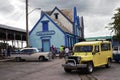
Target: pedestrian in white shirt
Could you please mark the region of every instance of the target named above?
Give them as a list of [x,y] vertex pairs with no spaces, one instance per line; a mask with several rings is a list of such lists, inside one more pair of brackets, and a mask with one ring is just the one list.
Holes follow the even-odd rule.
[[67,46],[65,49],[65,56],[69,56],[69,48]]

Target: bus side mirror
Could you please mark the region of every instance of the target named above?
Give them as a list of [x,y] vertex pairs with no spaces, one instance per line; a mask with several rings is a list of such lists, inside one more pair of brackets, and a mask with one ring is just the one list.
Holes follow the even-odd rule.
[[71,51],[71,55],[74,55],[74,51]]
[[95,55],[96,54],[95,50],[93,53],[92,51],[92,55]]

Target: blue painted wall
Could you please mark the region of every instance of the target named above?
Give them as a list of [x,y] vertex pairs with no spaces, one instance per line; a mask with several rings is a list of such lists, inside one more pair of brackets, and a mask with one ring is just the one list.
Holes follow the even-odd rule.
[[[31,29],[30,36],[30,44],[32,47],[36,47],[40,49],[43,47],[42,44],[42,40],[46,40],[47,39],[48,40],[49,38],[50,42],[50,47],[52,45],[56,45],[54,46],[58,48],[62,45],[65,45],[65,37],[64,32],[62,32],[59,28],[47,15],[43,15],[43,16],[37,23],[34,27],[32,31]],[[54,34],[48,35],[36,35],[36,32],[38,32],[42,31],[42,23],[40,22],[44,21],[48,20],[49,20],[48,26],[49,28],[48,33],[50,31],[54,31]]]
[[[62,45],[69,47],[72,47],[77,41],[78,43],[78,38],[83,36],[80,35],[84,33],[81,31],[80,30],[80,25],[81,25],[79,17],[77,14],[77,10],[75,6],[73,12],[73,13],[74,14],[73,17],[73,21],[72,25],[73,25],[71,29],[73,28],[73,33],[68,33],[63,31],[52,19],[53,17],[52,18],[48,16],[48,15],[44,13],[38,21],[30,32],[30,38],[29,36],[30,44],[33,48],[34,47],[41,49],[43,48],[47,48],[49,47],[44,45],[46,44],[49,45],[50,48],[53,44],[54,46],[54,47],[58,48]],[[42,26],[44,22],[44,21],[48,21],[48,28],[43,28]],[[61,14],[62,17],[65,17],[65,15],[62,15],[60,11],[59,15]],[[44,32],[48,29],[47,34],[46,32]],[[50,49],[45,49],[45,51],[46,51]],[[45,31],[41,31],[44,29]],[[45,23],[44,25],[47,26]],[[59,10],[58,11],[59,13]],[[70,23],[71,25],[71,22]]]

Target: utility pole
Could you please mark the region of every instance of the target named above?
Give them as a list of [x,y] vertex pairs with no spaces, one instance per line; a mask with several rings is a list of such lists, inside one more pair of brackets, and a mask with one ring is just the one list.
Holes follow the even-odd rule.
[[28,11],[28,0],[26,0],[26,4],[25,2],[26,6],[26,47],[30,47],[29,40],[29,28],[28,28],[29,26],[28,19],[29,21],[28,17],[29,19],[28,15],[33,12],[33,11],[37,9],[40,10],[42,9],[40,8],[36,8],[29,12]]
[[26,46],[29,47],[29,36],[28,23],[28,0],[26,0]]

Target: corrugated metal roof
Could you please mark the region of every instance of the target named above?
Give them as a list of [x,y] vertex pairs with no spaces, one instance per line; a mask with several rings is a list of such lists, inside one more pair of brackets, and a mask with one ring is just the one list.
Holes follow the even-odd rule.
[[26,30],[19,28],[9,26],[1,24],[0,23],[0,28],[5,29],[16,31],[22,32],[26,32]]
[[[73,33],[71,31],[64,26],[61,22],[56,19],[52,18],[51,15],[52,11],[41,11],[41,15],[45,13],[49,15],[49,17],[61,28],[64,32]],[[72,22],[73,22],[73,10],[71,9],[65,9],[59,10],[56,6],[55,8],[57,9],[68,19]],[[54,9],[53,8],[53,10],[54,10]]]
[[72,9],[64,9],[60,11],[71,21],[72,23],[73,21],[73,13]]
[[73,33],[71,32],[60,22],[58,20],[51,17],[52,19],[63,31],[69,33]]
[[[59,8],[60,12],[62,12],[62,14],[66,17],[72,22],[73,22],[73,10],[71,9],[62,9],[60,10]],[[53,11],[41,11],[41,15],[45,13],[49,15],[50,17],[52,12]],[[58,9],[57,6],[56,8]]]
[[79,42],[74,45],[91,45],[100,43],[104,42],[105,43],[109,43],[109,41],[86,41],[82,42]]
[[41,11],[41,15],[43,15],[45,13],[49,15],[50,16],[52,11]]
[[[41,11],[41,15],[45,14],[44,13],[48,14],[51,19],[65,32],[72,33],[71,31],[64,26],[61,22],[56,19],[52,18],[51,15],[52,11]],[[73,22],[73,13],[72,9],[65,9],[59,10],[56,6],[55,8],[57,9],[66,17],[72,22]],[[54,9],[53,8],[53,10],[54,10]]]

